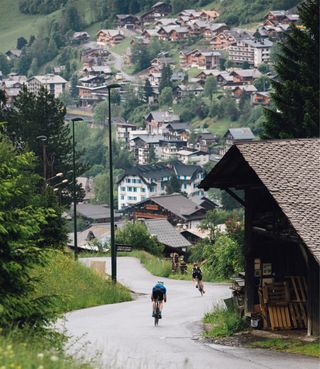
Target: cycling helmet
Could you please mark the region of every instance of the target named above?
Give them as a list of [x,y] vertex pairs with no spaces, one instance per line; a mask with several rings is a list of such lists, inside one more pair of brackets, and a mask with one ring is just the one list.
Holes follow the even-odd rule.
[[163,281],[159,281],[156,283],[161,284],[163,285],[165,283]]

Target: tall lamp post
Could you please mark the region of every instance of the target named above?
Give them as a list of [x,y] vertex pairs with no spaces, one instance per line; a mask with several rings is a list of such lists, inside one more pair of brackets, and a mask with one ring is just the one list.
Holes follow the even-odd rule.
[[40,140],[42,142],[42,146],[43,162],[43,171],[44,185],[44,189],[46,186],[47,177],[46,164],[46,160],[47,162],[46,155],[46,148],[47,136],[43,135],[39,135],[41,136],[37,136],[36,139]]
[[113,185],[113,167],[112,144],[112,139],[111,104],[111,90],[116,88],[120,88],[122,86],[118,84],[111,84],[107,86],[108,92],[108,111],[109,133],[109,175],[110,183],[109,181],[110,191],[110,203],[111,237],[111,265],[112,279],[113,283],[117,283],[117,268],[116,257],[117,252],[115,242],[115,235],[114,212],[114,208]]
[[73,197],[74,223],[74,256],[76,261],[78,257],[78,253],[77,232],[77,219],[76,208],[77,204],[76,193],[76,175],[75,154],[75,122],[79,121],[83,121],[83,119],[79,117],[80,118],[75,118],[71,119],[72,123],[72,137],[73,157]]

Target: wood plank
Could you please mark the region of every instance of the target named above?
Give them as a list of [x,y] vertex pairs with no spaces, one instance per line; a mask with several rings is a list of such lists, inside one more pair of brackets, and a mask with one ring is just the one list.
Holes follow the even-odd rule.
[[296,296],[295,300],[298,301],[300,301],[299,296],[299,295],[295,281],[295,277],[291,276],[290,278],[293,286],[294,288],[294,289]]
[[299,304],[302,315],[304,326],[305,328],[307,325],[307,315],[305,309],[304,304],[301,303]]
[[287,306],[285,309],[285,314],[288,328],[292,329],[290,328],[292,328],[290,317],[289,311],[289,307]]
[[306,280],[306,279],[303,275],[302,280],[302,282],[306,297],[307,300],[308,297],[308,288]]
[[293,307],[291,302],[289,305],[290,312],[291,314],[291,318],[294,328],[298,328],[298,325],[295,312]]
[[270,320],[271,325],[271,329],[274,330],[275,328],[275,324],[273,311],[273,307],[269,307],[268,309]]
[[301,299],[302,301],[306,301],[306,297],[305,295],[303,286],[302,281],[302,277],[297,277],[297,282],[299,286],[301,295]]

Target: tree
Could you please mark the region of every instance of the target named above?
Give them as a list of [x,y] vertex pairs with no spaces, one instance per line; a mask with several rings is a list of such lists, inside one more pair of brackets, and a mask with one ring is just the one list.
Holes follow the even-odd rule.
[[107,121],[108,111],[108,102],[106,101],[100,101],[95,107],[93,113],[93,120],[95,124],[104,125],[106,125]]
[[5,54],[0,53],[0,70],[3,74],[5,76],[9,74],[11,69],[10,66],[9,62]]
[[20,37],[17,39],[17,43],[16,48],[20,50],[25,46],[26,46],[28,42],[24,37]]
[[70,83],[70,94],[72,98],[78,98],[78,94],[79,90],[77,86],[78,84],[78,75],[75,73],[74,73],[71,78]]
[[274,104],[274,108],[265,109],[264,138],[292,138],[315,137],[319,137],[319,22],[319,0],[304,1],[298,8],[298,11],[303,27],[298,27],[291,24],[291,30],[286,33],[284,41],[280,43],[280,52],[277,56],[275,67],[277,75],[277,80],[273,80],[272,84],[274,91],[271,95]]
[[[69,126],[65,124],[65,118],[66,110],[62,102],[57,99],[45,89],[42,88],[37,95],[30,92],[24,87],[10,108],[0,110],[0,114],[7,123],[8,134],[15,132],[16,136],[21,138],[27,147],[35,153],[37,159],[35,170],[43,179],[45,169],[47,179],[54,176],[59,172],[63,172],[65,177],[69,182],[60,187],[63,193],[62,200],[63,204],[70,204],[73,198],[72,191],[72,146]],[[85,166],[79,161],[80,153],[76,150],[76,168],[79,175],[84,172]],[[78,200],[82,200],[84,193],[77,184],[77,192]],[[42,135],[48,138],[44,142],[36,138]],[[53,181],[51,184],[58,183]],[[45,149],[45,157],[43,154]]]
[[100,173],[94,178],[95,198],[95,203],[102,204],[109,204],[110,202],[110,185],[109,176],[105,173]]
[[171,80],[172,72],[171,68],[169,64],[165,64],[162,69],[161,71],[161,75],[159,85],[159,91],[160,95],[162,91],[165,87],[171,87],[172,89],[172,84]]
[[249,69],[250,67],[250,65],[248,61],[243,61],[241,65],[241,68],[244,69]]
[[144,87],[145,99],[145,100],[148,104],[149,100],[149,96],[150,98],[153,94],[153,89],[149,80],[150,79],[146,79]]
[[204,87],[204,95],[209,97],[211,102],[212,102],[214,92],[216,92],[217,88],[217,81],[213,76],[209,76],[206,81]]
[[262,76],[258,78],[254,81],[254,85],[257,89],[259,91],[267,91],[269,89],[270,85],[270,80],[267,76],[263,75]]
[[36,192],[36,186],[39,179],[33,172],[34,155],[29,152],[17,152],[11,143],[1,136],[0,153],[0,216],[1,220],[0,237],[0,327],[7,327],[29,325],[34,327],[47,323],[54,318],[55,314],[51,307],[53,300],[49,297],[34,297],[35,283],[31,273],[34,266],[45,262],[45,249],[38,247],[41,229],[46,221],[46,213],[50,210],[39,206],[39,196]]
[[135,249],[141,249],[149,252],[156,255],[160,255],[164,247],[153,237],[149,233],[145,225],[139,222],[127,222],[121,229],[117,230],[116,235],[116,243],[131,245]]
[[258,66],[258,70],[263,74],[264,74],[268,73],[270,69],[268,65],[266,64],[261,64],[259,65]]
[[159,99],[160,106],[170,106],[172,105],[173,99],[172,88],[170,87],[165,87],[161,92]]
[[181,192],[180,185],[179,181],[176,175],[172,175],[166,186],[166,193],[168,194],[177,193]]
[[202,230],[208,230],[209,232],[209,239],[210,243],[214,243],[215,241],[217,230],[217,226],[219,223],[219,218],[218,213],[216,209],[214,209],[207,212],[205,217],[200,223],[198,227]]
[[156,162],[156,155],[154,145],[151,144],[149,147],[149,150],[148,161],[150,164]]

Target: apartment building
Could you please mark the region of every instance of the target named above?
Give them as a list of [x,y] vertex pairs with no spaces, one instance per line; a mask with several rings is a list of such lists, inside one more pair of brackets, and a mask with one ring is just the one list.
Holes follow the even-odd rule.
[[203,169],[197,165],[186,165],[178,161],[174,161],[168,164],[159,163],[152,165],[138,165],[127,170],[118,180],[118,208],[121,209],[131,206],[152,196],[158,196],[166,194],[166,187],[172,176],[176,176],[179,182],[181,191],[186,193],[188,196],[203,195],[203,191],[198,189],[198,185],[204,177],[205,173]]
[[262,64],[268,64],[270,60],[270,54],[273,43],[267,39],[258,41],[259,40],[251,40],[243,40],[239,41],[234,45],[230,45],[228,49],[230,59],[236,63],[241,65],[245,60],[251,65],[256,67]]
[[27,87],[29,91],[36,94],[40,91],[41,87],[43,87],[48,90],[50,94],[51,94],[56,98],[60,96],[60,94],[64,92],[67,81],[65,79],[58,75],[50,74],[45,74],[47,75],[42,75],[34,76],[28,79],[27,82]]

